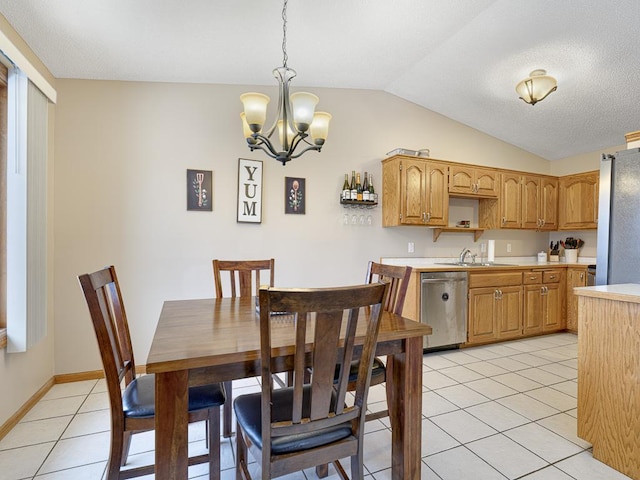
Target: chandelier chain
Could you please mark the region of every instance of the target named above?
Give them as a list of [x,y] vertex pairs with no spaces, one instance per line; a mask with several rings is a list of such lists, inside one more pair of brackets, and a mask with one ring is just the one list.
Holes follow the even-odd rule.
[[287,8],[288,0],[284,0],[283,5],[282,15],[283,25],[283,40],[282,44],[283,58],[283,67],[287,68],[287,64],[288,56],[286,49],[287,35],[287,14],[286,12]]

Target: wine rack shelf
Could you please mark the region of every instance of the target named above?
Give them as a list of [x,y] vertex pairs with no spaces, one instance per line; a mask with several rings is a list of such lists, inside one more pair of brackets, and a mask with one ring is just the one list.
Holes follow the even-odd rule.
[[346,200],[340,199],[340,203],[346,208],[374,208],[379,204],[376,202],[365,201],[351,200]]

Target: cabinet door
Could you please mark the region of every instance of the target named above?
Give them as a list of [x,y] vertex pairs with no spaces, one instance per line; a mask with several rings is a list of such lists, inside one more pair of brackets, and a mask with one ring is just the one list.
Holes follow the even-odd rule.
[[501,228],[521,228],[521,199],[522,195],[521,188],[521,176],[516,174],[502,173],[502,193],[500,201],[501,203]]
[[400,185],[401,193],[400,197],[401,205],[401,223],[410,225],[415,224],[425,225],[427,209],[426,201],[427,197],[427,177],[426,173],[427,169],[426,162],[420,161],[407,160],[403,162]]
[[540,200],[539,204],[542,223],[541,230],[558,230],[558,199],[559,191],[558,181],[556,178],[542,177],[541,181]]
[[563,330],[564,324],[562,317],[562,292],[559,284],[545,284],[545,292],[543,296],[543,332]]
[[534,334],[542,332],[543,319],[542,296],[543,289],[541,284],[534,284],[524,286],[524,317],[523,321],[524,325],[524,334]]
[[521,286],[512,286],[510,287],[500,287],[498,296],[496,312],[496,322],[498,329],[498,338],[504,339],[518,337],[522,335],[522,303],[523,291]]
[[478,288],[469,290],[469,320],[468,343],[480,343],[495,340],[497,337],[494,323],[496,304],[497,288]]
[[448,186],[449,193],[469,195],[473,195],[475,188],[475,169],[471,167],[460,166],[456,165],[450,165],[449,185]]
[[433,226],[448,226],[448,215],[449,197],[447,185],[448,172],[446,166],[438,164],[429,163],[427,169],[427,213],[427,224]]
[[577,333],[578,329],[577,311],[578,309],[578,297],[574,294],[573,289],[575,287],[579,287],[586,286],[587,281],[586,280],[587,274],[585,268],[570,268],[567,269],[567,307],[566,326],[567,330]]
[[529,175],[523,177],[522,184],[522,227],[526,229],[533,229],[537,230],[540,226],[541,222],[541,217],[539,213],[539,204],[541,184],[541,179],[537,176],[527,176]]
[[559,229],[563,230],[586,229],[597,229],[597,223],[598,193],[599,172],[587,172],[589,173],[561,177],[559,181]]
[[494,170],[476,169],[475,176],[475,180],[476,186],[475,190],[477,195],[485,197],[497,197],[500,189],[500,185],[499,182],[500,176],[498,172]]

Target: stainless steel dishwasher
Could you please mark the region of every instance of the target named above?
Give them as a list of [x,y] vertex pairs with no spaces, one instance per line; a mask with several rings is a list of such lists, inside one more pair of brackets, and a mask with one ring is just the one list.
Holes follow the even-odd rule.
[[421,272],[420,321],[431,326],[433,333],[424,337],[423,349],[443,349],[447,347],[454,347],[467,341],[467,272],[451,271],[453,272]]

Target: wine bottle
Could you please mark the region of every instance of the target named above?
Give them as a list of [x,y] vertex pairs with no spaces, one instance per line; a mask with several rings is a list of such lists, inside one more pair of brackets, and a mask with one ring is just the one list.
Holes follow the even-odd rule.
[[359,202],[363,200],[363,193],[360,175],[359,171],[356,175],[356,198]]
[[370,197],[369,184],[368,175],[366,171],[364,173],[364,179],[362,188],[363,192],[362,199],[363,201],[368,202],[370,201]]
[[369,174],[369,198],[371,202],[377,202],[377,193],[375,193],[372,177],[372,174]]
[[356,178],[355,171],[352,171],[352,175],[351,179],[350,190],[351,194],[350,195],[350,200],[357,200],[357,195]]
[[348,174],[345,174],[344,185],[343,183],[342,192],[342,200],[350,200],[351,194],[350,189],[350,185],[348,179]]

